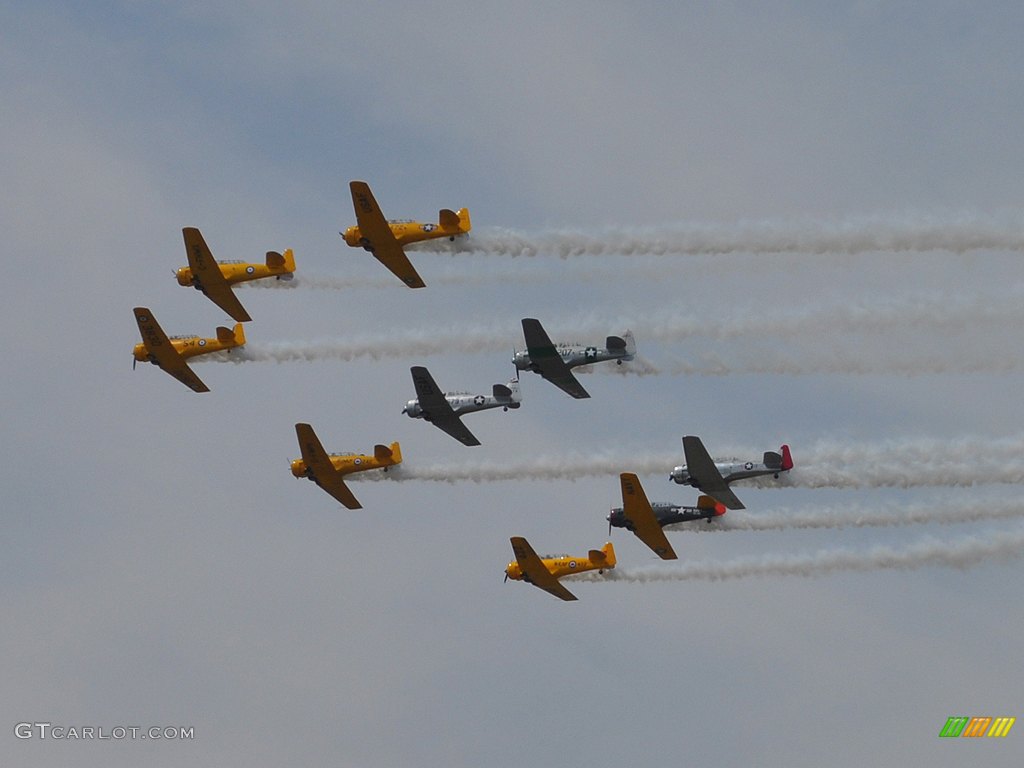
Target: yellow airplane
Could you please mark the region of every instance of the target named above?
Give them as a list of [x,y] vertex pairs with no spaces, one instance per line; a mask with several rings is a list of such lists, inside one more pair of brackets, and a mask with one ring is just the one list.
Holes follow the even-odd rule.
[[298,423],[295,427],[302,458],[291,461],[291,472],[297,478],[305,477],[313,481],[325,491],[349,509],[362,509],[361,505],[344,482],[343,477],[348,474],[382,467],[386,472],[387,467],[401,463],[402,459],[399,442],[393,442],[389,447],[379,444],[375,446],[373,456],[361,454],[327,454],[310,424]]
[[283,254],[271,251],[266,253],[266,263],[262,264],[239,261],[216,261],[199,230],[191,227],[182,229],[189,266],[178,269],[175,273],[178,283],[183,286],[191,286],[202,292],[236,321],[247,322],[252,319],[232,291],[231,286],[236,283],[271,277],[290,281],[295,271],[295,263],[292,249],[287,249]]
[[406,220],[386,220],[368,185],[362,181],[351,181],[350,186],[357,223],[341,234],[348,246],[361,247],[373,254],[378,260],[411,288],[426,287],[403,250],[404,245],[426,240],[447,237],[452,240],[471,231],[471,224],[468,210],[464,207],[457,212],[447,209],[440,210],[438,224]]
[[233,329],[216,327],[217,338],[203,338],[195,336],[183,336],[167,337],[148,308],[136,307],[134,312],[143,341],[135,346],[133,352],[133,369],[137,362],[152,362],[196,392],[206,392],[210,390],[188,366],[185,359],[224,350],[229,351],[246,343],[242,323],[237,323]]
[[616,556],[611,542],[607,542],[600,550],[590,550],[586,558],[575,558],[568,555],[547,555],[541,558],[523,537],[512,537],[510,541],[516,559],[508,564],[505,573],[506,582],[509,578],[516,580],[524,580],[566,601],[578,599],[557,580],[564,576],[596,569],[601,573],[606,569],[614,568],[616,564]]

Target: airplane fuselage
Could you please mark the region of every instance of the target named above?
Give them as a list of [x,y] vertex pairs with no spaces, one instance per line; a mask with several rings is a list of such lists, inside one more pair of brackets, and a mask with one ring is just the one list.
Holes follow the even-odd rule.
[[[216,263],[227,282],[232,285],[243,282],[271,277],[283,280],[291,280],[294,275],[294,264],[290,270],[288,264],[278,267],[240,261],[221,261]],[[175,276],[179,285],[204,290],[201,281],[195,277],[190,267],[183,267],[176,270]],[[285,259],[291,257],[291,251],[286,251]]]
[[[785,471],[778,467],[769,467],[762,463],[746,462],[716,462],[715,466],[718,470],[727,484],[736,481],[770,474],[778,478],[780,472]],[[670,479],[679,484],[699,487],[701,480],[692,476],[685,465],[675,467],[670,474]]]
[[[171,347],[185,359],[224,350],[229,351],[242,345],[234,341],[222,341],[217,338],[204,338],[196,336],[170,337]],[[144,342],[134,345],[133,353],[134,359],[138,362],[150,362],[157,364],[155,356],[151,354]],[[155,343],[151,338],[148,343]]]
[[[592,570],[602,570],[614,567],[614,563],[604,561],[596,562],[588,557],[573,557],[566,554],[541,556],[541,561],[545,567],[556,579],[572,574],[581,573]],[[506,570],[507,578],[514,580],[524,580],[524,575],[518,562],[514,560],[508,563]],[[530,581],[527,576],[526,581]]]
[[[651,507],[659,525],[663,526],[697,520],[706,520],[710,522],[716,515],[721,514],[714,507],[703,509],[698,507],[682,506],[666,502],[651,502]],[[625,516],[622,507],[612,509],[607,519],[611,526],[633,531],[635,526]]]
[[[467,393],[446,393],[444,397],[456,415],[460,416],[468,413],[501,407],[505,410],[519,408],[521,403],[519,397],[518,386],[506,397]],[[429,415],[424,413],[417,398],[408,402],[402,412],[413,418],[423,418],[430,421]]]
[[[344,474],[348,474],[373,469],[381,468],[385,469],[397,463],[393,458],[379,459],[372,455],[358,454],[329,454],[328,456],[335,470]],[[297,478],[310,477],[310,469],[302,458],[292,460],[290,464],[292,474]]]
[[[433,239],[446,238],[453,240],[457,237],[466,234],[466,230],[448,227],[438,224],[407,220],[389,220],[387,223],[399,245],[403,246],[414,243]],[[367,248],[370,240],[364,239],[359,226],[351,226],[341,233],[345,241],[349,246]]]
[[[623,350],[611,350],[602,347],[575,345],[555,345],[555,352],[569,368],[616,359],[619,363],[632,360],[634,356]],[[531,350],[515,350],[512,362],[517,370],[526,370],[539,373],[541,368],[531,357]]]

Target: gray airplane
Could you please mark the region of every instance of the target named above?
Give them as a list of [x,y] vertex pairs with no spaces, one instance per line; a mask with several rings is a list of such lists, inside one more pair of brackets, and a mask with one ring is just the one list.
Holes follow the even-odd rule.
[[687,507],[665,502],[649,502],[637,476],[631,473],[622,473],[620,477],[623,507],[612,509],[608,517],[610,535],[612,527],[625,528],[633,533],[663,559],[678,559],[662,530],[666,525],[703,519],[710,523],[713,517],[724,515],[727,509],[708,495],[700,495],[696,507]]
[[762,463],[731,461],[714,463],[698,436],[684,436],[682,440],[686,464],[673,468],[669,478],[679,484],[689,485],[712,497],[730,509],[736,510],[745,508],[728,486],[734,481],[772,474],[777,479],[780,473],[792,469],[793,462],[788,445],[782,445],[779,452],[764,452]]
[[607,336],[604,347],[576,345],[554,344],[537,319],[525,318],[521,320],[527,349],[514,352],[513,362],[517,370],[527,370],[537,373],[576,399],[590,398],[589,394],[571,372],[570,368],[615,359],[618,364],[635,359],[636,349],[633,334],[628,330],[621,336]]
[[426,368],[421,366],[413,366],[411,372],[418,399],[409,400],[402,412],[413,418],[422,418],[468,446],[480,445],[479,441],[461,421],[461,416],[467,413],[501,407],[505,410],[520,407],[521,399],[518,380],[510,380],[507,385],[494,384],[491,396],[461,392],[442,393]]

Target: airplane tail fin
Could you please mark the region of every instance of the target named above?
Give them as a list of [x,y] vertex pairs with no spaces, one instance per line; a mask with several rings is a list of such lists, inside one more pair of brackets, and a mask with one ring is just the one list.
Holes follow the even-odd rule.
[[391,458],[394,464],[400,464],[402,461],[402,457],[401,450],[399,442],[395,442],[391,443],[390,448],[390,452]]
[[245,337],[242,323],[236,323],[232,330],[222,326],[216,328],[217,337],[218,341],[232,347],[245,345]]
[[781,468],[783,471],[787,471],[793,468],[794,464],[793,460],[791,456],[790,449],[788,445],[785,444],[781,446],[782,459]]
[[726,507],[711,497],[706,495],[702,495],[698,497],[697,505],[698,509],[705,511],[713,511],[714,516],[720,516],[726,514]]
[[624,340],[626,345],[625,350],[627,357],[631,358],[635,356],[636,352],[636,346],[634,337],[632,331],[627,329],[623,335]]
[[600,550],[591,550],[588,554],[591,561],[596,564],[600,564],[600,567],[607,568],[614,568],[617,562],[615,552],[612,544],[609,540]]

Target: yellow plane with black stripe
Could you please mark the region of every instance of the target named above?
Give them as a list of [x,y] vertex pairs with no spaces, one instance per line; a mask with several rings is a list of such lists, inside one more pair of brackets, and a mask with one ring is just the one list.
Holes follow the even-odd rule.
[[600,550],[589,550],[587,557],[574,557],[567,555],[554,555],[538,556],[524,537],[512,537],[510,541],[516,559],[508,563],[505,573],[505,579],[523,580],[565,601],[571,601],[579,599],[559,582],[560,578],[572,574],[595,570],[603,573],[605,569],[613,569],[616,564],[616,556],[611,542],[607,542]]
[[133,369],[137,362],[151,362],[196,392],[206,392],[210,390],[185,362],[188,358],[220,351],[230,351],[245,344],[245,337],[242,324],[238,322],[232,330],[225,327],[216,327],[217,338],[204,338],[196,336],[167,337],[149,309],[144,307],[135,307],[134,312],[143,342],[135,345],[133,352]]
[[288,248],[283,254],[273,251],[267,251],[265,264],[253,263],[242,261],[216,261],[199,230],[192,227],[187,227],[182,230],[189,266],[180,268],[175,273],[177,281],[182,286],[191,286],[202,292],[236,321],[249,322],[251,318],[231,289],[232,285],[242,282],[273,277],[282,280],[291,280],[296,269],[293,252]]
[[297,478],[309,478],[348,509],[359,509],[363,507],[344,482],[344,476],[352,473],[381,468],[386,471],[388,467],[401,463],[402,459],[399,442],[394,442],[389,446],[375,445],[373,456],[362,454],[327,454],[311,425],[299,422],[295,427],[302,458],[290,461],[291,473]]
[[453,241],[457,236],[466,234],[472,229],[468,209],[462,208],[457,212],[447,209],[440,210],[438,224],[407,220],[386,220],[367,183],[362,181],[350,181],[350,187],[357,223],[340,234],[350,247],[361,247],[373,254],[380,262],[411,288],[425,288],[425,284],[405,254],[404,245],[427,240],[447,237]]

